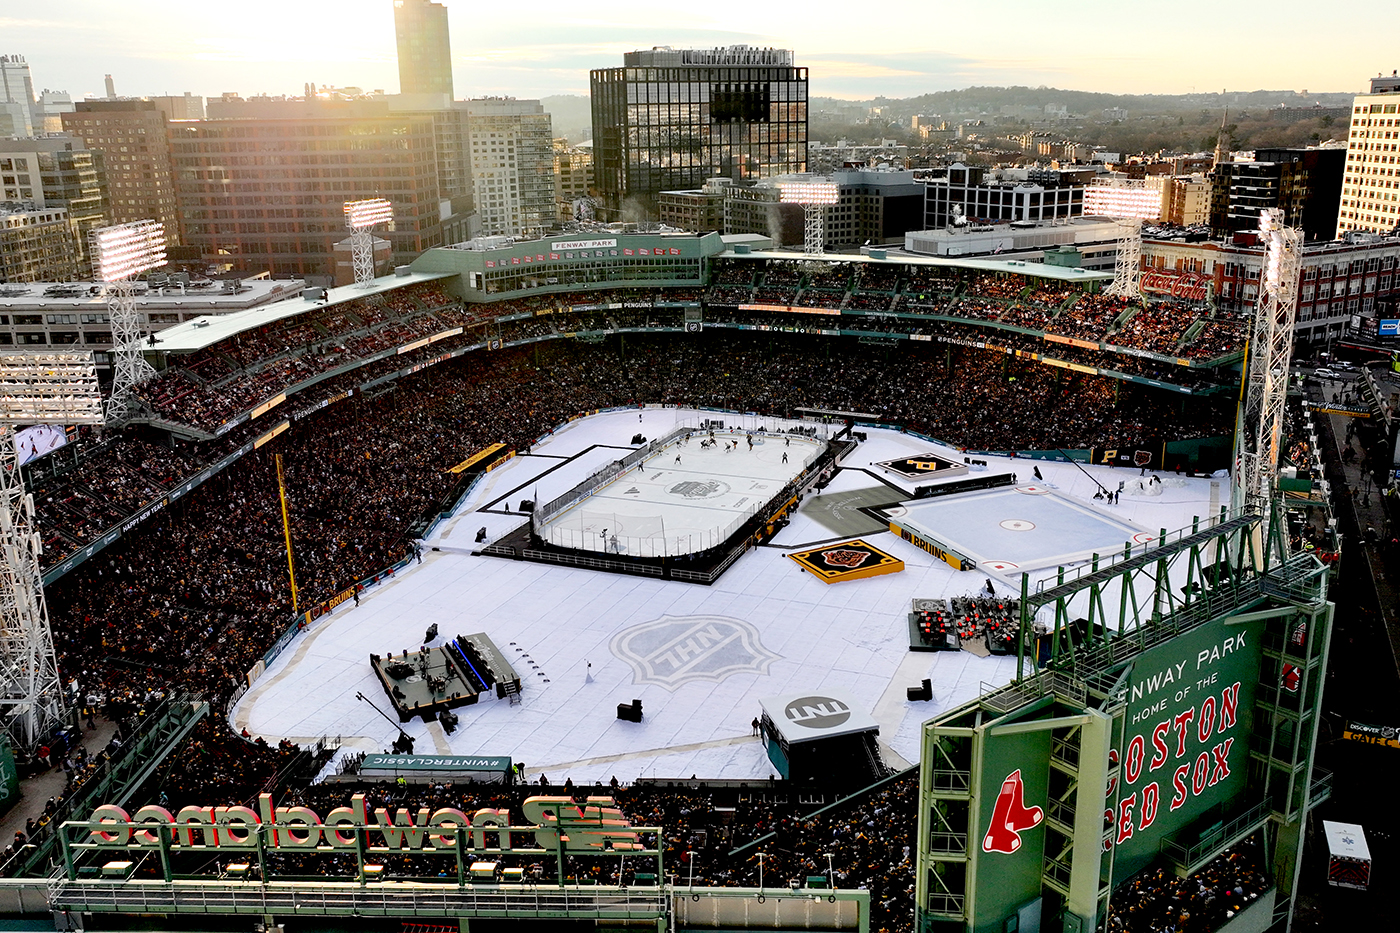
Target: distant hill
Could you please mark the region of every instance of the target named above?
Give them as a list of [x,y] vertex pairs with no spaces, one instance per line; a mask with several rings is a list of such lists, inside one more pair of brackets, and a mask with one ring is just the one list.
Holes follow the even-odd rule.
[[888,107],[897,113],[918,113],[965,116],[999,113],[1008,108],[1043,108],[1049,105],[1064,106],[1071,114],[1094,114],[1105,109],[1123,109],[1129,116],[1197,111],[1203,109],[1219,111],[1224,108],[1257,110],[1278,107],[1343,107],[1350,106],[1354,93],[1329,92],[1304,94],[1291,90],[1266,90],[1198,93],[1179,95],[1121,95],[1042,87],[983,87],[979,86],[900,99],[877,98],[867,101],[854,101],[815,97],[811,101],[812,109],[840,111],[855,105]]
[[[922,114],[971,119],[981,116],[1015,115],[1023,118],[1050,105],[1066,108],[1069,113],[1097,118],[1104,110],[1121,109],[1128,119],[1159,115],[1192,115],[1218,127],[1220,114],[1228,106],[1231,120],[1262,116],[1262,111],[1282,106],[1294,108],[1318,106],[1326,108],[1350,107],[1353,93],[1329,92],[1304,94],[1291,90],[1270,90],[1211,92],[1177,95],[1122,95],[1043,87],[985,87],[979,86],[900,99],[878,97],[864,101],[811,97],[810,108],[814,124],[821,123],[818,113],[863,115],[876,106],[882,108],[885,119],[904,123],[911,115]],[[590,99],[584,95],[556,95],[542,98],[541,103],[552,117],[554,135],[565,137],[575,143],[591,138]]]
[[576,143],[591,137],[591,114],[589,97],[582,95],[558,95],[542,98],[541,103],[545,110],[551,114],[554,136],[568,138],[570,142]]

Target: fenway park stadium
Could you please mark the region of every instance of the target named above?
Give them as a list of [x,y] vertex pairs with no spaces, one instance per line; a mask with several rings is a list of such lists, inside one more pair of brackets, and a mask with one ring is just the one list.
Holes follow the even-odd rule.
[[1286,495],[1312,415],[1288,395],[1289,281],[1267,270],[1257,307],[1238,315],[1197,296],[1144,298],[1120,275],[1009,261],[813,255],[756,249],[720,235],[598,233],[428,252],[392,274],[143,334],[129,397],[106,421],[13,430],[37,448],[8,463],[4,491],[7,735],[1,922],[7,929],[381,931],[390,933],[546,929],[961,931],[1289,930],[1311,809],[1329,790],[1313,762],[1333,614],[1327,586],[1340,549],[1319,500]]

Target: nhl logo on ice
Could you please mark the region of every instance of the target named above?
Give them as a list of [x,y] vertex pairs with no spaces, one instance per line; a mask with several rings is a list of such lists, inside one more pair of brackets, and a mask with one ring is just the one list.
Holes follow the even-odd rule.
[[634,685],[655,684],[672,691],[691,681],[720,682],[733,675],[743,673],[764,674],[779,656],[764,648],[755,626],[738,619],[714,615],[668,616],[625,629],[611,640],[610,649],[615,656],[629,664],[634,672]]

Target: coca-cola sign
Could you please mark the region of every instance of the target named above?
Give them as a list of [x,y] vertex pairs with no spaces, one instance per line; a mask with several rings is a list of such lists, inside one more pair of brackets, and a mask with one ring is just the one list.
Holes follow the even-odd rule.
[[1206,301],[1207,291],[1211,280],[1209,276],[1200,273],[1169,270],[1147,270],[1142,275],[1140,282],[1140,291],[1170,296],[1176,298],[1194,301]]

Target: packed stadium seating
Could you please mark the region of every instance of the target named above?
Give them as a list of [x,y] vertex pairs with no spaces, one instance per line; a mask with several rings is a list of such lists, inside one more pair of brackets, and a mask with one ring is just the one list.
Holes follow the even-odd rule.
[[[221,710],[290,620],[273,453],[282,454],[299,541],[298,584],[307,603],[330,597],[408,554],[411,525],[440,505],[462,451],[497,443],[520,450],[579,412],[646,401],[777,413],[808,406],[875,412],[890,422],[974,450],[1137,445],[1171,425],[1174,438],[1224,434],[1229,412],[1210,398],[1185,397],[1010,354],[1019,349],[1090,367],[1189,385],[1208,380],[1199,371],[1109,350],[1047,343],[1038,332],[1068,330],[1100,343],[1127,308],[1120,301],[982,276],[964,282],[942,270],[873,266],[856,273],[748,263],[719,269],[708,293],[704,334],[681,334],[682,309],[657,302],[701,302],[700,289],[582,291],[464,306],[433,284],[322,307],[179,358],[140,391],[156,420],[213,432],[272,395],[325,376],[291,395],[278,411],[291,429],[206,480],[47,588],[62,677],[124,710],[170,690],[199,690]],[[661,822],[673,867],[694,850],[697,876],[724,885],[756,882],[756,860],[728,858],[729,850],[773,831],[768,868],[784,881],[824,874],[832,851],[837,886],[867,886],[873,897],[876,931],[912,928],[914,780],[904,777],[813,823],[795,819],[807,810],[756,790],[720,811],[710,791],[631,787],[619,795],[634,822]],[[263,418],[199,442],[176,441],[156,428],[135,426],[100,440],[85,434],[70,469],[35,482],[36,515],[49,568],[271,428]],[[295,750],[244,742],[217,717],[202,724],[165,785],[200,801],[242,803],[277,774]],[[837,326],[861,336],[918,334],[929,341],[875,341],[734,329],[727,325],[819,330],[835,317],[740,311],[715,297],[769,292],[857,311],[892,312],[918,307],[922,317],[842,315]],[[1156,311],[1132,340],[1205,356],[1228,352],[1239,322],[1212,319],[1182,348],[1199,310]],[[451,787],[375,793],[399,806],[427,795],[444,801],[493,800],[495,791]],[[480,349],[364,392],[364,385],[464,347],[534,339],[535,345]],[[595,343],[552,338],[620,328],[669,330]],[[401,354],[395,349],[457,327],[465,333]],[[1013,321],[1029,333],[986,326]],[[935,305],[957,321],[926,316]]]

